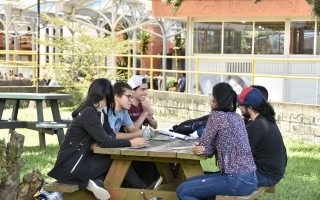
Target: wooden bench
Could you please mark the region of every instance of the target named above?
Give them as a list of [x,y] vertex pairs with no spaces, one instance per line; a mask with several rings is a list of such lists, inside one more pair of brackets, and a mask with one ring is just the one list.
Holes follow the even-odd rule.
[[229,196],[217,195],[215,198],[215,200],[252,200],[256,199],[265,192],[268,193],[275,193],[275,186],[271,186],[273,187],[258,187],[254,192],[249,195],[245,196]]
[[43,187],[44,190],[50,192],[62,192],[64,200],[72,200],[79,199],[92,200],[96,200],[96,199],[92,192],[91,192],[87,190],[79,190],[81,189],[77,186],[79,185],[71,184],[66,184],[57,182],[53,182],[45,185]]

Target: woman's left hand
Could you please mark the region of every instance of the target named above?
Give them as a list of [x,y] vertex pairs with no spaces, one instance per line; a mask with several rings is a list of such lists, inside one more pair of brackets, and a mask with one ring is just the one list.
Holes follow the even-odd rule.
[[205,147],[204,146],[200,146],[196,145],[198,146],[193,146],[192,148],[192,152],[197,155],[199,155],[203,154],[203,153],[205,149]]
[[94,143],[92,144],[90,149],[93,151],[95,147],[99,147],[100,146],[96,143]]

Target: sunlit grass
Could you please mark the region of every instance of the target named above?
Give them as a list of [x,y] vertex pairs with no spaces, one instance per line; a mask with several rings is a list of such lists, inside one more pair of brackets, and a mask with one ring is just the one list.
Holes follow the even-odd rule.
[[[268,200],[285,200],[289,199],[300,200],[316,200],[320,199],[320,145],[299,142],[286,139],[285,142],[287,149],[288,157],[288,163],[285,177],[276,187],[276,192],[271,194],[266,193],[259,199]],[[22,175],[31,171],[36,168],[38,168],[47,182],[55,181],[46,175],[52,168],[55,162],[59,147],[56,135],[50,135],[46,134],[46,139],[47,147],[46,151],[41,151],[39,145],[38,132],[26,129],[17,129],[17,132],[25,135],[24,152],[22,156],[26,163],[22,169]],[[21,109],[19,115],[18,114],[20,120],[32,119],[36,120],[36,109]],[[202,166],[205,171],[214,171],[218,170],[215,163],[215,159],[208,159],[201,162]],[[60,108],[62,118],[67,119],[71,119],[71,115],[72,109],[68,108]],[[44,116],[45,120],[51,120],[51,110],[46,107]],[[8,138],[8,130],[0,130],[1,137]],[[9,110],[5,110],[4,117],[10,117]]]

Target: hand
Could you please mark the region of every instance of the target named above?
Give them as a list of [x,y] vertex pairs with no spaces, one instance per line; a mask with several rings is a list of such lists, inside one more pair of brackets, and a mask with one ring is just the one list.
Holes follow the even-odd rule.
[[98,147],[100,146],[96,143],[93,143],[90,148],[93,152],[94,148]]
[[203,154],[204,150],[205,152],[205,147],[203,146],[193,146],[192,148],[192,152],[197,155],[199,155]]
[[150,102],[148,99],[145,99],[142,103],[142,107],[144,112],[145,111],[149,114],[152,112]]
[[150,141],[144,138],[135,138],[130,140],[131,146],[131,147],[142,146],[149,145],[150,142],[148,142]]

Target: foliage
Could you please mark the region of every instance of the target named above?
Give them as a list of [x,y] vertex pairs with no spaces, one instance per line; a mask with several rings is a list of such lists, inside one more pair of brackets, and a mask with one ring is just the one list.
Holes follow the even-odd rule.
[[146,55],[148,50],[148,44],[150,43],[151,33],[145,31],[141,31],[138,35],[139,39],[140,37],[141,45],[141,53],[142,55]]
[[171,5],[173,9],[174,14],[178,11],[183,1],[184,0],[162,0],[162,3],[164,3],[168,5]]
[[69,22],[57,17],[53,17],[43,16],[43,20],[57,27],[64,27],[69,29],[72,35],[68,36],[47,36],[46,40],[39,41],[39,43],[47,46],[51,46],[59,50],[58,51],[64,53],[59,55],[57,59],[53,60],[50,65],[46,65],[44,69],[45,73],[43,76],[51,76],[49,78],[57,80],[61,86],[74,86],[71,88],[67,88],[63,91],[72,94],[74,103],[78,104],[93,79],[107,76],[107,69],[103,68],[98,70],[97,67],[102,65],[102,60],[113,54],[119,54],[126,53],[130,48],[130,41],[106,36],[100,37],[92,30],[89,29],[80,24]]
[[316,16],[320,17],[320,0],[307,0],[307,1],[310,5],[312,9],[312,13]]

